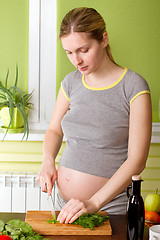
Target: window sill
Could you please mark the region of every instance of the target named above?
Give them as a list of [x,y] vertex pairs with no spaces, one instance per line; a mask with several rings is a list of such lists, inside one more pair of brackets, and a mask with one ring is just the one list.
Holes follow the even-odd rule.
[[[43,141],[46,130],[34,129],[36,130],[30,130],[29,136],[27,141]],[[151,143],[160,143],[160,123],[153,123],[152,128],[152,134]],[[20,134],[7,134],[5,138],[5,141],[21,141],[23,136],[23,133],[18,133]],[[4,135],[0,129],[0,140],[2,140]]]
[[[43,141],[46,130],[30,130],[30,131],[27,141]],[[23,133],[19,133],[17,134],[7,134],[4,141],[22,141]],[[2,140],[4,135],[4,132],[3,134],[1,130],[0,133],[0,140]]]

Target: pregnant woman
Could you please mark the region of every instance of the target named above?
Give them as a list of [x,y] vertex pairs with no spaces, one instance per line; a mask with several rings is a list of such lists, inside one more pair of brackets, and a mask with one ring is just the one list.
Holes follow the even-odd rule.
[[[44,139],[43,162],[37,179],[43,192],[46,192],[46,183],[49,196],[56,180],[58,187],[58,193],[56,207],[60,212],[58,219],[61,223],[71,223],[84,213],[92,213],[101,210],[107,211],[108,214],[126,214],[127,197],[125,189],[131,182],[132,175],[140,174],[145,167],[150,144],[152,123],[151,102],[150,91],[147,83],[143,77],[129,69],[120,66],[114,62],[111,52],[107,33],[105,23],[102,17],[94,8],[76,8],[67,13],[62,22],[60,28],[60,37],[63,48],[72,64],[78,69],[68,74],[62,82],[49,126]],[[65,135],[66,143],[66,147],[59,162],[58,171],[55,167],[55,159],[58,153],[63,139]]]

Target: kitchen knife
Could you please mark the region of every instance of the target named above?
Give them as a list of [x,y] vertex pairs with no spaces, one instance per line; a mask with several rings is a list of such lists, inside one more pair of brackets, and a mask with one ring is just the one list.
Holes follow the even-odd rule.
[[[52,198],[52,194],[48,196],[48,198],[46,199],[50,200],[50,205],[52,216],[56,221],[55,205],[55,184],[54,186],[53,192],[53,196]],[[46,192],[47,190],[47,185],[45,182]]]
[[51,204],[52,204],[51,207],[51,212],[53,217],[54,217],[54,215],[56,220],[55,206],[55,185],[54,185],[53,198],[51,193],[51,196],[50,194]]

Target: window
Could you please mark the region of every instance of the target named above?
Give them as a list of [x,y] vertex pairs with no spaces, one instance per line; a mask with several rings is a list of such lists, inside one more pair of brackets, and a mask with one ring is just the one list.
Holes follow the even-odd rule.
[[[57,0],[29,0],[29,67],[28,92],[30,92],[34,89],[32,101],[34,105],[34,110],[30,112],[29,118],[30,132],[28,140],[31,141],[43,141],[44,134],[48,126],[52,113],[55,102],[56,96],[56,58],[57,36]],[[22,140],[23,133],[21,134],[7,134],[4,140]],[[3,135],[4,134],[0,133],[0,140],[3,140]]]
[[34,130],[46,130],[49,122],[51,118],[52,113],[55,102],[56,94],[56,55],[57,35],[56,31],[57,27],[57,7],[56,0],[29,0],[29,92],[31,92],[34,88],[34,92],[32,100],[34,104],[35,109],[31,112],[31,116],[29,116],[30,128]]

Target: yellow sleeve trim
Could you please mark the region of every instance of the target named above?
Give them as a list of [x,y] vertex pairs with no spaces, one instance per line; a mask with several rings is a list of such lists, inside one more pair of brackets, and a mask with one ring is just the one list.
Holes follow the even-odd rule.
[[138,93],[130,100],[130,104],[140,95],[147,93],[151,94],[150,93],[150,91],[149,90],[145,90],[143,91],[142,91]]
[[70,100],[66,93],[65,92],[64,88],[63,87],[61,82],[61,88],[67,100],[70,102]]

